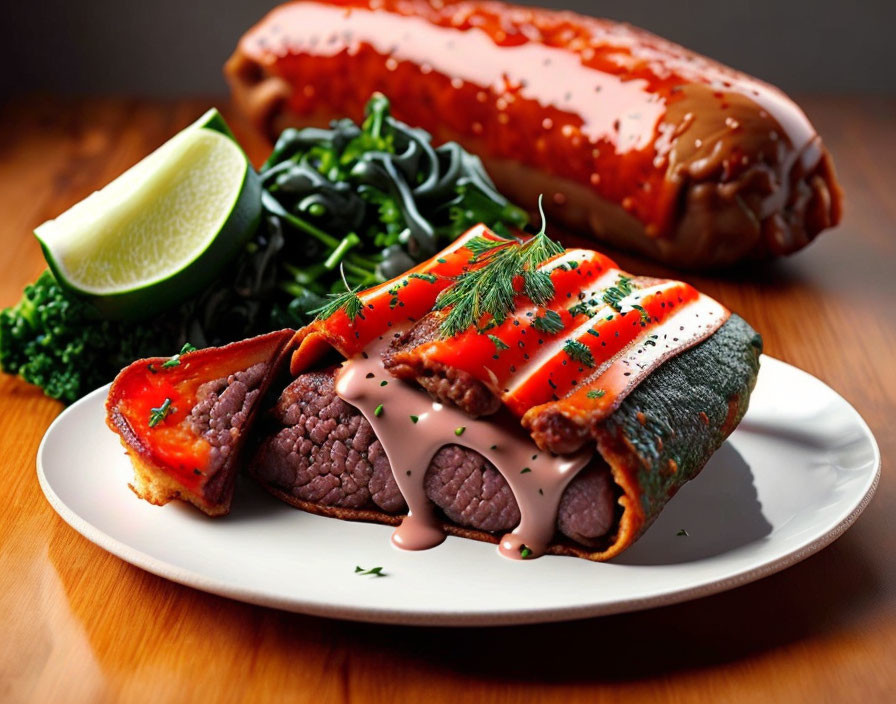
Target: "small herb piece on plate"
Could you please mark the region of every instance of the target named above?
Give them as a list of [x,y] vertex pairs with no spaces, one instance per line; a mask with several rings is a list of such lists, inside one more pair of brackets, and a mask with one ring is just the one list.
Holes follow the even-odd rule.
[[676,533],[677,536],[685,536],[685,537],[689,536],[689,533],[683,528]]
[[359,566],[356,566],[354,571],[357,575],[362,576],[370,575],[378,577],[384,577],[388,574],[383,572],[383,568],[380,566],[374,567],[369,569],[365,569]]
[[532,557],[533,553],[531,549],[524,544],[520,546],[520,555],[522,559],[528,559]]

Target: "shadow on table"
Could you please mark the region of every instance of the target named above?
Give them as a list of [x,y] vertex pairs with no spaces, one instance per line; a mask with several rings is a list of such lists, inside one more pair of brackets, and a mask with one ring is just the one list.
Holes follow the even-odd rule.
[[353,651],[363,658],[368,651],[388,651],[389,656],[377,655],[377,661],[390,658],[428,670],[459,672],[472,677],[519,683],[588,683],[643,680],[672,673],[707,668],[747,658],[833,630],[853,615],[877,591],[877,578],[848,535],[827,550],[783,572],[731,591],[681,604],[638,612],[555,624],[484,629],[403,628],[340,623],[340,639],[351,640]]

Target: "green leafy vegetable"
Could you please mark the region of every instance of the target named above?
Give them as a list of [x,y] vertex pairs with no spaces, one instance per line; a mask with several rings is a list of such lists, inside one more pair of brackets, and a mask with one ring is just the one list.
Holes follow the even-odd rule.
[[102,320],[90,305],[71,297],[62,290],[50,272],[46,271],[32,284],[26,286],[21,300],[13,307],[0,311],[0,366],[5,372],[19,375],[26,381],[41,387],[48,396],[69,403],[110,381],[122,367],[139,357],[162,355],[180,342],[175,316],[171,316],[170,327],[163,320],[151,325],[133,325]]
[[333,301],[325,302],[327,294],[339,292],[342,287],[334,269],[341,264],[350,289],[371,286],[398,275],[435,253],[437,249],[480,222],[509,237],[511,228],[521,229],[527,225],[526,215],[497,192],[478,159],[453,142],[434,149],[429,134],[391,118],[389,100],[377,93],[367,104],[364,122],[359,126],[346,119],[335,121],[329,129],[285,129],[260,173],[265,190],[263,204],[268,215],[267,228],[282,235],[278,256],[284,264],[278,267],[277,290],[291,298],[281,304],[294,325],[304,324],[313,310],[328,310]]
[[602,389],[593,389],[586,392],[586,397],[590,399],[597,399],[606,395],[606,391]]

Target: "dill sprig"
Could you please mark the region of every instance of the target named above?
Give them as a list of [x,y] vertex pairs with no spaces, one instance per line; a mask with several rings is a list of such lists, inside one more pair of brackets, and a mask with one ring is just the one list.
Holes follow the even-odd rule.
[[314,315],[316,320],[326,320],[340,310],[344,311],[352,323],[358,317],[363,318],[363,303],[358,295],[361,286],[350,288],[343,269],[340,264],[340,271],[346,291],[338,293],[332,293],[327,295],[328,302],[324,305],[309,312]]
[[[451,337],[474,325],[481,331],[486,326],[500,325],[515,308],[514,301],[518,293],[513,285],[517,277],[522,277],[523,294],[537,305],[544,305],[553,297],[555,289],[549,273],[537,270],[542,263],[564,251],[562,246],[547,236],[541,196],[538,205],[542,220],[541,230],[525,243],[515,239],[476,237],[466,245],[474,255],[470,263],[481,265],[456,277],[453,284],[442,292],[435,303],[434,310],[449,309],[442,322],[440,332],[443,337]],[[482,326],[483,318],[488,318]]]

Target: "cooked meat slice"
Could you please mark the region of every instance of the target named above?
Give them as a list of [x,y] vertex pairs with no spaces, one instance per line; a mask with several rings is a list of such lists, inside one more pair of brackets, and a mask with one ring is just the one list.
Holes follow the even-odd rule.
[[427,358],[425,354],[414,354],[415,349],[438,335],[439,313],[430,313],[420,320],[393,342],[383,355],[384,366],[392,375],[404,380],[417,383],[438,401],[456,406],[473,418],[490,415],[498,411],[502,402],[481,382],[467,372],[449,367],[439,362]]
[[355,508],[367,507],[371,502],[384,511],[394,513],[405,509],[404,501],[395,482],[386,456],[370,425],[359,412],[335,394],[332,369],[301,375],[286,388],[272,412],[273,419],[283,427],[263,441],[252,462],[252,471],[262,480],[287,490],[299,499],[325,505]]
[[134,481],[130,486],[140,498],[161,506],[174,498],[189,501],[210,516],[224,515],[229,511],[237,472],[253,421],[268,386],[286,357],[280,354],[295,334],[293,330],[282,330],[219,347],[184,352],[174,360],[159,358],[136,360],[116,377],[106,401],[107,424],[118,435],[134,467]]
[[586,546],[595,546],[599,538],[605,535],[612,527],[614,517],[615,489],[609,472],[605,468],[592,465],[582,470],[570,484],[562,495],[558,513],[558,528],[565,535]]
[[[277,426],[262,442],[251,464],[251,472],[262,481],[301,500],[326,506],[360,509],[375,508],[393,514],[405,511],[406,505],[394,479],[388,460],[368,421],[355,408],[338,397],[334,388],[334,369],[302,374],[286,389],[271,413],[271,419]],[[441,448],[433,457],[424,480],[425,493],[442,511],[447,519],[461,526],[492,532],[509,531],[519,523],[520,511],[507,480],[480,453],[452,443]],[[561,498],[557,529],[569,538],[590,545],[612,527],[616,504],[615,490],[607,468],[599,459],[572,480]]]
[[489,531],[509,531],[520,522],[520,512],[511,489],[505,479],[492,464],[477,452],[457,445],[449,445],[440,449],[433,458],[425,476],[424,485],[428,498],[441,508],[448,519],[457,524]]
[[268,368],[267,363],[258,363],[243,371],[202,384],[197,390],[197,403],[190,412],[187,421],[194,433],[204,437],[212,447],[207,471],[211,473],[216,472],[227,460],[258,396]]

